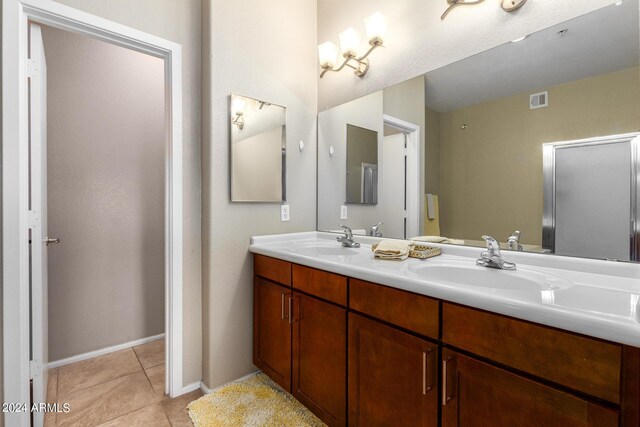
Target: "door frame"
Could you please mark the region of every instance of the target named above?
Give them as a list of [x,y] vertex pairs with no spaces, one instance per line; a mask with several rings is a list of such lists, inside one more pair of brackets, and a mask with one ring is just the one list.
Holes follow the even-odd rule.
[[407,144],[407,155],[406,182],[406,209],[408,213],[415,213],[415,217],[409,215],[406,222],[406,236],[414,237],[420,235],[420,227],[423,209],[421,202],[423,198],[421,195],[421,187],[419,178],[421,169],[421,131],[420,126],[394,117],[389,115],[383,114],[383,123],[400,130],[405,133]]
[[[4,402],[29,402],[29,245],[27,239],[29,227],[28,120],[27,60],[28,48],[28,22],[33,22],[80,34],[163,59],[165,64],[165,111],[166,145],[165,154],[165,289],[166,384],[171,397],[183,394],[182,365],[182,245],[182,72],[181,45],[81,11],[50,0],[4,0],[2,7],[2,107],[3,118],[2,139],[2,246],[4,393]],[[7,414],[5,420],[8,425],[28,426],[30,417],[28,412]]]

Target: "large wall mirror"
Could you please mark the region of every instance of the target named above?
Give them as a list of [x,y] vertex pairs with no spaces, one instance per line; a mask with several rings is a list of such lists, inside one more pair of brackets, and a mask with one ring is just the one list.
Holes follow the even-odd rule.
[[231,181],[230,190],[232,202],[267,202],[280,203],[286,200],[286,108],[265,101],[233,94],[229,98],[230,123],[230,151]]
[[[372,225],[384,223],[376,230],[385,237],[418,239],[462,245],[483,246],[482,234],[493,235],[505,249],[624,261],[640,261],[640,29],[638,0],[625,0],[471,57],[318,114],[318,229],[328,231],[343,223],[362,234],[370,234]],[[378,132],[377,161],[377,204],[352,205],[345,193],[348,150],[346,139],[348,124]],[[348,209],[347,219],[340,219],[344,204]]]

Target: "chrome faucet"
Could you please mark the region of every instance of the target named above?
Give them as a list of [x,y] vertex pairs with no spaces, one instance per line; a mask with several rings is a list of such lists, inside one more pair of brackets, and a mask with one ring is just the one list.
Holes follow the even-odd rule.
[[516,264],[505,261],[504,260],[501,255],[499,242],[490,236],[484,235],[481,237],[487,242],[487,250],[481,253],[481,257],[476,261],[476,265],[492,268],[508,270],[516,270]]
[[369,232],[369,236],[376,237],[383,237],[382,233],[380,231],[379,233],[379,228],[382,224],[383,226],[383,222],[379,222],[379,223],[373,226],[372,225]]
[[340,225],[340,226],[344,231],[345,235],[343,236],[338,236],[336,240],[339,242],[341,242],[343,247],[355,248],[359,248],[360,247],[360,243],[355,242],[353,239],[353,235],[352,231],[349,227],[344,225]]
[[521,235],[520,231],[516,230],[508,237],[507,242],[507,246],[509,250],[518,251],[523,251],[523,248],[519,241]]

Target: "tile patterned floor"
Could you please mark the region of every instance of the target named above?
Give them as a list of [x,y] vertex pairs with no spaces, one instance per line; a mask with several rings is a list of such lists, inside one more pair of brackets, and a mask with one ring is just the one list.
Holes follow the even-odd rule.
[[174,399],[169,399],[164,393],[164,340],[159,340],[143,345],[53,369],[49,371],[48,403],[69,403],[72,410],[68,413],[47,413],[45,417],[45,427],[68,426],[86,427],[147,426],[187,427],[192,426],[186,407],[188,403],[202,396],[202,392],[198,390]]

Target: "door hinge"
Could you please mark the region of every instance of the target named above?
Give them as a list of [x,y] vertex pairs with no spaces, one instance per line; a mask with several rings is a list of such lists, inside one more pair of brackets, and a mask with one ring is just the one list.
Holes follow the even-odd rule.
[[408,214],[406,210],[404,211],[403,212],[403,218],[408,218]]
[[408,154],[408,148],[405,146],[403,149],[403,155],[406,157]]
[[40,361],[36,360],[31,360],[29,363],[29,367],[30,379],[34,379],[40,376],[41,374],[41,365]]
[[29,229],[35,229],[39,226],[40,220],[40,212],[36,210],[32,210],[34,211],[28,211],[28,225]]
[[31,79],[35,77],[37,72],[38,72],[38,62],[34,59],[30,59],[29,57],[26,62],[26,67],[27,77]]

